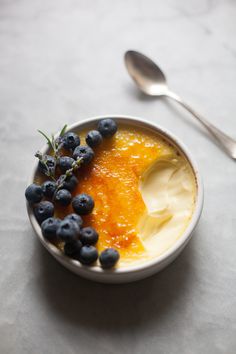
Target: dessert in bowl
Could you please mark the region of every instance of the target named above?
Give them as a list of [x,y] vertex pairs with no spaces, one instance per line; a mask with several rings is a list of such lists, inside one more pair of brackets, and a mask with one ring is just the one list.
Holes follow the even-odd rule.
[[[103,282],[126,282],[140,279],[159,271],[173,260],[184,247],[190,238],[193,230],[197,223],[201,213],[203,201],[203,188],[196,165],[186,148],[171,134],[154,124],[142,119],[128,117],[112,116],[118,127],[116,134],[109,138],[104,137],[101,143],[93,149],[95,153],[92,160],[86,167],[83,163],[77,174],[78,183],[72,191],[72,198],[84,194],[90,196],[94,204],[91,212],[80,215],[83,220],[83,229],[91,228],[97,232],[96,245],[97,254],[103,254],[104,250],[115,250],[118,256],[111,269],[104,269],[102,262],[96,259],[88,266],[81,264],[79,257],[69,257],[65,254],[65,243],[63,238],[51,243],[44,237],[39,224],[35,217],[32,206],[28,203],[28,210],[31,222],[42,243],[57,260],[72,271],[90,279]],[[74,124],[67,129],[78,134],[82,145],[86,144],[88,132],[97,128],[98,122],[107,117],[98,117]],[[65,206],[56,205],[54,215],[61,220],[76,211],[74,199]],[[39,171],[37,162],[34,169],[30,182],[42,185],[45,178]],[[41,153],[45,154],[49,148],[44,148]],[[83,240],[83,232],[79,231],[82,235],[77,238]]]

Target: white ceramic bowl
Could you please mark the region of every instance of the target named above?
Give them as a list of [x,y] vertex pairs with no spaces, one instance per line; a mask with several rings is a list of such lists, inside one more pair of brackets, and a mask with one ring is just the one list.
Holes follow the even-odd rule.
[[[197,165],[195,161],[190,153],[183,143],[178,140],[173,134],[157,125],[141,118],[126,116],[109,115],[111,116],[101,116],[92,118],[82,121],[80,121],[68,127],[68,130],[74,131],[95,128],[98,120],[108,117],[115,119],[118,124],[123,123],[135,127],[151,129],[154,133],[160,134],[168,141],[182,151],[192,167],[196,178],[197,190],[195,209],[191,220],[187,228],[181,237],[166,252],[159,256],[140,265],[130,266],[126,268],[111,270],[105,270],[105,271],[98,266],[83,266],[78,261],[70,259],[66,256],[57,248],[45,239],[42,234],[38,223],[29,204],[27,202],[27,207],[28,213],[32,226],[44,247],[50,252],[52,256],[58,260],[61,264],[73,272],[83,277],[96,281],[106,283],[122,283],[134,281],[145,278],[161,270],[174,260],[179,254],[190,240],[193,231],[199,220],[203,206],[203,186]],[[38,164],[36,160],[34,165],[32,174],[28,184],[34,183],[33,182],[37,169]],[[45,146],[41,151],[42,153],[46,153],[49,147]]]

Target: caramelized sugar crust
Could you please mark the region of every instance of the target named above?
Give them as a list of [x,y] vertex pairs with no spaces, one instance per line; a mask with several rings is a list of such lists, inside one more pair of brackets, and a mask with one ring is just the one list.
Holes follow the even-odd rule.
[[[142,174],[157,158],[161,158],[170,154],[179,154],[176,150],[160,136],[154,134],[150,131],[142,129],[119,126],[116,135],[111,139],[104,139],[101,145],[95,149],[95,157],[91,164],[80,168],[77,175],[79,183],[75,191],[73,191],[73,196],[82,193],[86,193],[92,196],[95,202],[95,206],[91,215],[83,216],[84,226],[91,226],[95,228],[99,234],[99,240],[96,247],[100,251],[108,247],[114,247],[119,251],[121,256],[127,260],[136,258],[141,256],[145,251],[144,247],[137,234],[137,226],[141,216],[147,211],[139,189],[139,182]],[[61,218],[73,212],[71,205],[65,208],[57,206],[55,212],[56,216]],[[37,175],[35,179],[36,183],[42,183],[46,178],[41,175]],[[81,144],[85,144],[86,132],[78,132],[81,138]],[[56,244],[59,248],[63,249],[63,244]],[[63,154],[69,154],[64,151]]]
[[173,147],[169,146],[161,137],[154,136],[151,132],[136,129],[119,128],[117,134],[111,139],[104,140],[100,147],[95,150],[95,158],[89,168],[82,168],[79,173],[79,184],[74,194],[83,193],[89,193],[94,199],[95,203],[95,207],[91,215],[84,217],[85,226],[89,225],[95,228],[99,234],[99,241],[97,246],[99,250],[109,247],[113,247],[117,248],[122,256],[132,258],[145,251],[143,246],[137,234],[137,225],[146,208],[139,189],[139,183],[140,177],[146,168],[159,157],[174,152]]

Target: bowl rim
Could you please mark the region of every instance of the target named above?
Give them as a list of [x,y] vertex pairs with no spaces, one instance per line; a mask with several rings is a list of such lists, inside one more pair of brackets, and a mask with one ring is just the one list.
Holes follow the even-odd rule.
[[[130,265],[126,267],[104,270],[99,265],[89,266],[84,266],[78,261],[70,258],[63,254],[58,248],[43,237],[40,226],[35,217],[31,205],[26,201],[28,215],[32,226],[40,241],[47,250],[59,261],[65,266],[77,273],[82,273],[91,277],[96,274],[104,277],[114,275],[114,277],[119,275],[132,274],[151,268],[160,266],[186,245],[190,239],[202,213],[204,196],[203,184],[199,169],[195,160],[189,150],[183,142],[167,129],[154,122],[136,116],[111,114],[109,115],[102,115],[96,116],[75,122],[67,127],[67,131],[72,131],[81,127],[81,126],[89,124],[105,118],[111,118],[124,123],[125,124],[132,123],[138,125],[140,124],[153,131],[158,133],[168,141],[168,140],[182,152],[190,164],[194,174],[197,188],[196,189],[195,209],[188,225],[184,232],[176,241],[173,245],[160,255],[145,261],[140,264]],[[37,160],[33,163],[33,168],[30,177],[28,181],[28,185],[33,183],[38,164]],[[45,144],[39,151],[46,153],[49,147]]]

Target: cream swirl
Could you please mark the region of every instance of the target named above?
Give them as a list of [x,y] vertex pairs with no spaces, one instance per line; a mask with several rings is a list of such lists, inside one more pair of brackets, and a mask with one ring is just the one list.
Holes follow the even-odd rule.
[[147,209],[146,213],[142,217],[138,225],[138,234],[144,245],[149,257],[153,257],[161,254],[171,247],[177,239],[181,236],[188,225],[194,210],[196,190],[196,184],[193,172],[188,162],[184,157],[170,155],[154,162],[144,173],[140,182],[140,190]]

